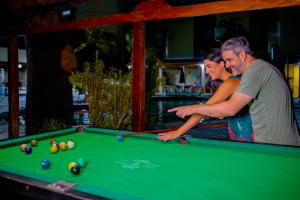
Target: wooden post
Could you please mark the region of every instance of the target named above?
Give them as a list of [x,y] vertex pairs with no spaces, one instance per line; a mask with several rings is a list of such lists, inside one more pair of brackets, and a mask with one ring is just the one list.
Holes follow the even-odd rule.
[[8,74],[8,84],[9,82],[8,88],[9,94],[8,98],[9,108],[9,138],[15,138],[19,137],[19,89],[18,68],[18,47],[17,36],[10,36],[9,40],[8,59],[9,63]]
[[145,126],[145,26],[144,22],[140,22],[136,23],[133,23],[133,48],[132,52],[133,60],[133,71],[132,75],[133,93],[133,123],[132,125],[133,131],[140,131],[144,130]]

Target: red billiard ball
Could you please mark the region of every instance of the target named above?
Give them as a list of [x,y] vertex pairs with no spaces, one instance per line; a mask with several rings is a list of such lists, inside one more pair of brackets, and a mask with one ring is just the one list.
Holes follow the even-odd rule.
[[25,149],[25,153],[27,154],[31,154],[32,152],[32,147],[30,146],[26,146]]
[[180,136],[179,139],[179,144],[187,144],[188,142],[186,137],[184,136]]
[[55,139],[51,139],[50,144],[51,145],[55,142],[57,141]]
[[185,140],[181,140],[180,139],[179,144],[186,144],[189,143]]

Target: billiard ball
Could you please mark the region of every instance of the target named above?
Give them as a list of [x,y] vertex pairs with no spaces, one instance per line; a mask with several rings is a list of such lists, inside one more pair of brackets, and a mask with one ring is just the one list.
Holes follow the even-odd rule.
[[65,143],[63,144],[62,144],[60,148],[62,151],[66,151],[68,148],[67,144]]
[[36,147],[38,143],[38,141],[36,140],[31,140],[30,143],[32,147]]
[[68,140],[67,143],[68,149],[74,149],[75,148],[75,144],[73,140]]
[[32,152],[32,147],[27,145],[25,148],[25,153],[27,154],[31,154]]
[[73,161],[74,162],[70,162],[68,165],[68,169],[71,170],[73,168],[71,167],[77,166],[78,168],[78,164],[77,163]]
[[65,145],[65,142],[59,142],[58,145],[59,149],[64,143]]
[[70,171],[71,171],[71,173],[75,174],[73,175],[78,175],[80,172],[80,167],[78,166],[73,166]]
[[186,136],[180,136],[179,139],[179,144],[187,144],[188,142]]
[[79,158],[76,163],[77,163],[80,168],[83,168],[84,167],[86,162],[85,161],[84,159],[80,158]]
[[64,150],[63,151],[67,150],[68,147],[66,143],[64,142],[60,142],[59,145],[60,150]]
[[51,139],[50,144],[51,145],[55,142],[57,141],[55,139]]
[[43,160],[42,159],[41,164],[42,168],[47,169],[50,167],[50,161],[47,159]]
[[117,135],[117,140],[119,141],[123,141],[123,136],[121,135]]
[[23,144],[20,145],[20,151],[23,151],[21,152],[25,151],[25,149],[27,145],[23,143]]
[[52,142],[51,146],[55,146],[59,148],[59,143],[55,141],[53,142]]
[[53,153],[57,153],[58,151],[58,147],[56,145],[52,145],[50,148],[50,152]]

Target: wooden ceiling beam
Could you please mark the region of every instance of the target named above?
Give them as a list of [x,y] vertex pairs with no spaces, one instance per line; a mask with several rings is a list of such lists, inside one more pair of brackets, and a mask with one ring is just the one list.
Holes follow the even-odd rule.
[[82,29],[115,25],[138,22],[156,20],[169,19],[187,17],[199,16],[217,14],[235,12],[251,11],[256,10],[276,8],[280,8],[296,6],[300,6],[300,0],[253,0],[249,1],[241,0],[235,0],[221,1],[208,3],[196,4],[187,6],[173,7],[165,5],[158,9],[152,9],[155,7],[154,3],[161,2],[161,0],[151,0],[142,2],[143,5],[138,5],[137,8],[143,8],[141,9],[137,9],[129,13],[119,14],[115,14],[110,16],[89,18],[89,19],[78,20],[70,22],[66,22],[54,24],[50,24],[41,26],[17,30],[17,34],[33,34],[50,32],[71,30]]

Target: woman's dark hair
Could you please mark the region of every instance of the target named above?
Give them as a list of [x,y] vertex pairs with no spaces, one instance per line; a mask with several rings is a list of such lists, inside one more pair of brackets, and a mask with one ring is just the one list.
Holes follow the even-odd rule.
[[222,60],[224,63],[224,59],[223,61],[221,50],[217,48],[214,48],[212,49],[208,52],[207,53],[205,57],[205,59],[207,59],[214,62],[220,63]]

